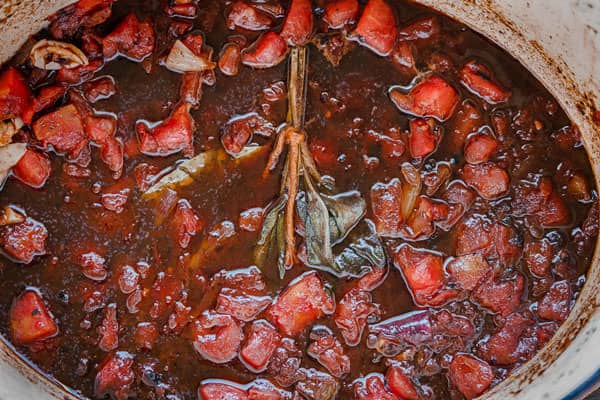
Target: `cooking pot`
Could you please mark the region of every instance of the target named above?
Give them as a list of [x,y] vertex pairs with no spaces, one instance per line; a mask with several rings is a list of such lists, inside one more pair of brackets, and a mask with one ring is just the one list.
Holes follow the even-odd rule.
[[[466,24],[501,46],[528,68],[555,97],[572,120],[579,128],[596,177],[596,185],[600,187],[600,60],[600,0],[419,0],[415,2],[430,7]],[[600,246],[597,247],[585,284],[570,315],[550,342],[535,357],[504,381],[482,397],[486,399],[575,399],[584,397],[600,384]],[[31,398],[41,400],[79,398],[58,382],[47,378],[21,358],[9,343],[0,339],[0,399],[18,400]],[[4,62],[20,47],[27,38],[47,24],[45,18],[74,0],[0,0],[0,62]]]

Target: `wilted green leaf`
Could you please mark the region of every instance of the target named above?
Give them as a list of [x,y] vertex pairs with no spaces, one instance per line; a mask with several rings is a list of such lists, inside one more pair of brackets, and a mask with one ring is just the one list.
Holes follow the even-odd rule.
[[168,188],[173,189],[190,185],[203,174],[206,174],[218,168],[222,169],[229,163],[240,163],[252,156],[257,156],[266,152],[267,146],[248,146],[241,151],[236,157],[232,157],[221,148],[207,151],[199,154],[192,158],[181,163],[171,172],[164,176],[142,195],[146,198],[155,198],[163,191]]
[[256,245],[254,254],[255,264],[261,268],[263,267],[268,256],[277,244],[278,253],[280,253],[278,259],[282,258],[282,254],[285,250],[285,237],[279,237],[283,234],[279,226],[284,220],[284,209],[288,198],[284,195],[277,199],[277,200],[270,208],[264,219],[259,239]]
[[352,276],[359,276],[372,268],[385,268],[386,258],[383,246],[376,232],[374,224],[369,220],[365,219],[359,223],[344,242],[337,247],[342,249],[336,253],[334,262],[337,270],[343,271]]

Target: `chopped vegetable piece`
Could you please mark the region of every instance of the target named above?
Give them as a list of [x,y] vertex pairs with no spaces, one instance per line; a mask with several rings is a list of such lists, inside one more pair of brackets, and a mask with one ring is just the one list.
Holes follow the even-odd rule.
[[335,305],[332,298],[325,290],[320,277],[316,272],[309,272],[292,281],[286,289],[281,293],[276,301],[268,311],[270,318],[275,324],[285,335],[294,336],[300,333],[322,316],[333,313]]
[[109,354],[100,365],[95,380],[94,391],[94,395],[99,398],[103,398],[108,395],[117,400],[125,400],[134,394],[132,387],[135,379],[135,375],[133,370],[134,356],[126,352],[116,352]]
[[35,150],[28,149],[13,169],[13,175],[18,179],[29,186],[38,189],[44,186],[51,173],[51,163],[49,157],[45,154]]
[[386,388],[383,376],[381,374],[371,373],[365,377],[355,381],[353,385],[354,387],[354,393],[357,399],[358,400],[397,400],[399,399]]
[[357,36],[360,42],[379,55],[384,56],[389,54],[394,46],[398,32],[398,28],[396,18],[394,11],[385,0],[369,0],[366,5],[355,29],[353,34]]
[[31,218],[27,218],[24,222],[16,224],[0,226],[0,245],[5,253],[17,262],[28,264],[32,262],[36,256],[42,255],[46,254],[46,241],[48,233],[44,225],[37,221]]
[[14,302],[10,310],[10,332],[13,342],[20,345],[27,345],[53,337],[58,334],[58,328],[52,316],[48,311],[39,293],[34,290],[25,290]]
[[300,46],[306,44],[313,32],[314,18],[312,10],[311,0],[292,0],[280,34],[283,39],[291,46]]
[[66,153],[73,158],[76,158],[88,144],[84,131],[82,118],[78,110],[73,104],[69,104],[43,116],[34,122],[33,126],[33,130],[37,139],[41,141],[45,146],[52,145],[59,153]]
[[323,17],[323,21],[328,24],[329,28],[334,29],[339,29],[344,27],[357,21],[359,10],[359,5],[358,0],[334,0],[326,3]]
[[0,121],[20,117],[27,108],[31,100],[31,93],[26,81],[20,72],[15,67],[9,67],[0,74]]
[[247,30],[258,31],[269,29],[273,22],[270,16],[260,11],[253,5],[248,4],[244,1],[235,1],[230,8],[226,19],[228,29],[233,30],[237,27]]
[[456,354],[453,358],[449,368],[449,376],[451,381],[467,399],[472,399],[483,393],[492,383],[494,376],[492,369],[486,362],[466,354]]
[[409,378],[403,371],[400,367],[396,366],[390,366],[386,372],[385,378],[391,392],[397,396],[401,399],[412,400],[419,400],[419,395],[415,386],[413,382]]
[[193,342],[194,348],[200,356],[210,361],[218,364],[222,364],[230,361],[237,356],[240,345],[243,338],[243,333],[240,326],[231,316],[218,314],[213,311],[205,311],[193,324]]
[[137,122],[136,128],[140,144],[140,148],[141,152],[149,155],[160,156],[165,156],[182,151],[187,157],[193,154],[193,142],[194,121],[190,114],[190,105],[182,102],[168,118],[157,125],[151,126],[145,122]]
[[471,163],[464,166],[462,176],[465,182],[477,190],[477,191],[484,199],[489,200],[495,199],[502,196],[508,192],[509,188],[509,177],[507,172],[497,165],[491,162],[488,162],[480,164],[472,165]]
[[240,358],[253,372],[258,373],[266,370],[268,364],[280,341],[280,335],[274,327],[265,320],[254,321],[247,334],[247,339],[240,352]]
[[442,122],[447,120],[452,116],[459,101],[459,95],[455,88],[437,75],[430,75],[415,85],[408,94],[403,93],[399,88],[392,88],[390,91],[390,97],[392,101],[400,111],[420,117],[432,117]]
[[104,58],[111,59],[119,54],[137,61],[141,61],[148,56],[154,51],[155,41],[155,35],[152,23],[148,20],[140,21],[135,13],[129,13],[117,26],[114,30],[102,39],[102,45]]
[[285,40],[278,34],[274,32],[267,32],[259,37],[256,42],[247,49],[242,52],[242,64],[258,69],[270,68],[279,64],[285,59],[288,51],[288,46]]
[[505,102],[511,97],[511,92],[504,89],[497,83],[494,80],[493,75],[488,67],[476,61],[470,61],[464,65],[460,72],[461,83],[472,92],[491,104],[496,104]]
[[412,293],[417,304],[421,305],[425,304],[444,287],[446,280],[444,273],[443,263],[443,259],[441,255],[426,250],[416,249],[408,245],[403,245],[395,251],[394,262],[395,266],[400,269],[406,282]]

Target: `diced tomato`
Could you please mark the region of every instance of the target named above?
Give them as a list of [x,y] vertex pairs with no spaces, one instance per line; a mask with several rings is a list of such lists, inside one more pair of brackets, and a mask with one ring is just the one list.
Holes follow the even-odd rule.
[[31,100],[32,95],[26,81],[20,72],[15,67],[9,67],[0,74],[0,121],[20,117],[27,108]]
[[484,199],[489,200],[495,199],[507,193],[509,189],[509,177],[507,172],[502,168],[492,162],[486,162],[485,163],[473,165],[469,164],[465,165],[462,172],[462,177],[466,183],[473,187]]
[[280,34],[280,36],[291,46],[300,46],[306,44],[313,32],[314,18],[312,10],[311,0],[292,0]]
[[395,67],[396,67],[402,72],[408,75],[413,76],[417,73],[415,57],[415,50],[413,45],[409,42],[401,41],[396,44],[390,57]]
[[504,317],[515,311],[521,303],[521,298],[524,288],[524,277],[519,275],[510,280],[498,281],[491,275],[478,287],[473,292],[475,299],[483,306]]
[[265,385],[260,385],[258,386],[253,384],[248,390],[248,400],[281,400],[289,397],[283,397],[281,393],[273,386],[269,387]]
[[171,36],[179,37],[184,35],[192,30],[194,26],[192,21],[184,20],[174,20],[170,22],[168,31]]
[[414,384],[399,366],[391,366],[387,369],[385,377],[391,392],[397,396],[401,399],[412,400],[418,400],[419,396]]
[[401,111],[420,117],[432,117],[442,122],[445,121],[451,117],[460,99],[459,94],[454,87],[453,87],[440,77],[436,75],[430,75],[412,88],[408,94],[403,93],[401,90],[394,88],[390,91],[390,97],[392,101]]
[[291,283],[279,296],[275,303],[271,306],[268,312],[271,319],[279,329],[280,331],[289,336],[294,336],[298,334],[322,316],[333,313],[335,305],[330,295],[326,292],[320,277],[316,272],[310,272],[302,275]]
[[229,288],[222,288],[217,297],[216,311],[220,313],[230,315],[241,321],[250,321],[257,317],[267,306],[271,304],[271,297],[267,296],[261,296],[248,294],[241,290]]
[[472,101],[467,100],[460,105],[452,121],[452,128],[448,133],[449,150],[456,154],[463,150],[468,135],[479,130],[483,123],[481,112],[477,108]]
[[280,386],[287,387],[291,386],[303,377],[302,371],[299,370],[301,364],[303,352],[298,347],[293,339],[284,337],[270,360],[268,370],[271,375]]
[[445,230],[449,230],[459,216],[460,207],[450,206],[444,202],[439,200],[432,200],[425,196],[419,196],[416,207],[407,221],[407,227],[403,228],[402,233],[403,237],[409,238],[413,240],[421,240],[429,237],[435,233],[436,226],[439,226]]
[[190,104],[186,103],[181,103],[170,116],[159,124],[150,128],[145,122],[137,122],[136,127],[140,144],[140,148],[141,152],[148,155],[163,156],[171,155],[180,151],[189,156],[193,154],[193,139],[194,121],[190,114]]
[[469,188],[465,184],[460,181],[453,181],[447,186],[446,190],[442,196],[448,203],[454,204],[458,204],[462,205],[464,212],[468,211],[471,207],[476,198],[476,194]]
[[441,29],[438,18],[436,17],[425,17],[416,20],[403,27],[399,28],[398,37],[400,41],[423,41],[436,40],[439,36]]
[[143,322],[137,324],[136,329],[134,335],[134,340],[136,345],[138,349],[143,350],[151,350],[159,336],[159,331],[155,324],[151,323]]
[[199,398],[203,400],[249,400],[247,391],[231,384],[223,382],[215,381],[201,384],[198,390]]
[[186,72],[182,74],[182,79],[180,89],[180,96],[181,100],[188,103],[193,106],[197,106],[200,102],[203,92],[202,83],[203,85],[201,73],[195,72]]
[[105,58],[110,59],[114,57],[118,54],[121,54],[136,61],[141,61],[148,56],[154,51],[155,41],[155,35],[152,23],[147,20],[141,22],[134,13],[129,13],[117,26],[113,31],[102,39],[103,54]]
[[239,68],[241,61],[241,48],[238,44],[234,43],[226,43],[223,47],[219,56],[218,65],[220,71],[224,74],[228,76],[234,76],[238,74]]
[[83,275],[87,278],[96,281],[102,281],[106,279],[108,275],[108,272],[106,266],[106,261],[104,257],[93,251],[89,251],[91,252],[82,253],[77,261],[82,270]]
[[36,113],[40,112],[53,105],[66,94],[66,87],[61,85],[52,85],[50,86],[44,86],[28,105],[24,111],[23,110],[22,118],[25,124],[30,125]]
[[431,315],[432,332],[436,335],[440,333],[444,335],[459,336],[467,338],[472,336],[476,331],[472,322],[467,317],[452,313],[443,309],[442,310]]
[[339,384],[337,380],[329,374],[313,369],[303,369],[302,372],[304,377],[296,386],[296,390],[302,394],[304,399],[335,399],[339,388]]
[[135,268],[129,265],[123,265],[118,268],[116,275],[117,277],[117,283],[120,290],[123,294],[129,294],[133,292],[137,289],[140,278],[140,274],[136,270]]
[[315,359],[335,377],[342,378],[350,372],[350,358],[345,353],[342,344],[332,335],[328,334],[319,338],[310,344],[307,349],[307,354]]
[[205,311],[193,324],[192,328],[193,332],[193,342],[194,348],[200,356],[210,361],[218,364],[222,364],[230,361],[237,356],[240,345],[243,338],[243,333],[239,324],[231,316],[218,314],[213,311]]
[[325,6],[324,13],[322,17],[323,21],[332,29],[339,29],[344,27],[345,25],[352,24],[357,21],[359,10],[359,5],[358,0],[335,0],[328,2]]
[[381,374],[373,373],[354,382],[354,393],[357,400],[397,400],[399,399],[385,387],[384,379]]
[[10,310],[10,331],[12,340],[15,344],[22,345],[26,345],[47,339],[54,336],[58,333],[58,328],[50,313],[48,311],[40,295],[35,290],[27,290],[14,301]]
[[549,291],[539,303],[538,306],[538,315],[544,319],[551,320],[558,322],[563,322],[566,318],[570,309],[572,297],[572,293],[570,285],[568,281],[564,280],[553,283]]
[[240,352],[240,358],[251,371],[257,373],[263,372],[267,367],[267,365],[278,346],[280,339],[280,335],[274,327],[265,320],[254,321],[247,334],[247,339]]
[[443,288],[446,282],[443,265],[443,257],[439,255],[426,250],[416,249],[408,245],[402,245],[395,253],[394,260],[394,264],[402,273],[410,290],[414,297],[416,304],[420,305],[424,305]]
[[120,139],[111,137],[102,144],[101,149],[101,158],[103,162],[107,165],[109,169],[119,175],[122,171],[124,155],[123,145]]
[[89,140],[101,145],[108,141],[114,134],[116,130],[116,121],[113,117],[91,116],[87,116],[84,122],[85,128],[85,133]]
[[516,262],[521,255],[521,247],[519,239],[514,229],[498,222],[490,222],[481,217],[474,216],[461,223],[456,230],[456,254],[460,256],[473,253],[478,252],[487,257],[498,258],[505,265],[510,265]]
[[483,393],[491,384],[494,378],[494,374],[489,364],[484,361],[467,354],[458,354],[453,357],[449,367],[449,376],[450,380],[467,399],[472,399]]
[[164,272],[159,272],[151,288],[150,296],[153,301],[153,304],[150,311],[150,317],[155,318],[164,317],[167,312],[172,309],[176,301],[181,298],[183,290],[183,283],[174,276],[165,274]]
[[188,18],[193,18],[197,16],[198,8],[197,4],[195,4],[190,1],[186,2],[169,2],[165,5],[164,9],[165,13],[169,16],[178,16]]
[[402,190],[400,179],[396,178],[387,183],[377,183],[371,187],[370,195],[376,229],[379,236],[388,236],[393,237],[399,234],[403,221],[403,217],[401,212]]
[[97,398],[103,398],[108,395],[117,400],[125,400],[134,394],[131,389],[135,379],[135,375],[133,371],[134,356],[129,353],[120,351],[108,355],[104,361],[100,365],[95,379],[94,394]]
[[462,289],[469,290],[474,290],[483,279],[491,270],[491,268],[486,259],[480,254],[470,254],[455,258],[447,265],[446,269],[452,277]]
[[498,147],[498,141],[489,134],[478,133],[469,137],[465,145],[464,153],[465,161],[471,164],[479,164],[488,161],[489,159]]
[[505,320],[503,327],[488,338],[481,341],[477,346],[477,353],[484,359],[490,363],[497,365],[511,365],[519,361],[525,361],[528,357],[532,356],[535,350],[536,344],[527,338],[523,337],[525,331],[534,325],[533,317],[527,312],[525,313],[515,313],[508,316]]
[[111,15],[111,6],[114,0],[82,0],[61,10],[56,14],[50,18],[51,24],[49,29],[53,37],[58,39],[62,39],[73,36],[81,27],[92,27],[100,24],[106,21]]
[[5,253],[19,262],[27,264],[31,263],[35,256],[47,254],[45,246],[48,233],[44,225],[37,221],[31,218],[27,218],[24,222],[0,227],[0,245]]
[[316,138],[318,139],[312,139],[309,144],[309,148],[315,162],[319,168],[326,169],[330,169],[334,167],[338,162],[338,156],[337,149],[335,146],[335,144],[325,139]]
[[359,344],[369,316],[379,314],[379,308],[373,304],[371,295],[368,291],[357,288],[353,288],[346,293],[339,302],[337,306],[334,318],[335,323],[345,341],[348,346],[355,346]]
[[278,34],[274,32],[267,32],[259,37],[255,43],[242,52],[242,64],[255,68],[260,69],[270,68],[279,64],[285,59],[288,51],[288,46],[285,40]]
[[127,202],[129,197],[130,189],[126,188],[101,194],[101,202],[103,206],[106,210],[112,211],[118,214],[122,213]]
[[487,66],[475,61],[470,61],[464,65],[459,74],[460,75],[461,83],[470,91],[483,99],[490,104],[498,104],[506,101],[511,97],[511,92],[502,88],[498,83],[494,81],[493,74]]
[[549,240],[544,238],[541,241],[529,242],[525,245],[524,254],[524,258],[528,269],[532,275],[539,277],[544,277],[549,276],[550,269],[555,253]]
[[181,301],[177,301],[175,304],[173,313],[169,317],[168,322],[165,328],[166,332],[177,335],[180,335],[185,328],[191,321],[191,307],[187,306]]
[[107,306],[102,323],[99,329],[100,339],[98,346],[103,351],[109,352],[116,349],[119,343],[119,335],[118,337],[119,324],[117,318],[117,311],[116,304],[112,303]]
[[424,119],[412,119],[409,124],[410,130],[408,143],[411,154],[413,158],[424,158],[434,152],[437,146],[438,138],[434,135],[432,124]]
[[83,86],[84,93],[87,100],[92,103],[109,98],[116,93],[116,88],[115,83],[112,77],[106,76],[95,80],[87,82]]
[[27,149],[25,153],[19,161],[13,168],[13,175],[18,179],[29,186],[35,188],[39,188],[43,187],[50,175],[51,171],[51,165],[49,157],[44,153],[37,151],[38,150]]
[[233,3],[230,8],[226,18],[227,28],[233,31],[236,27],[253,31],[259,31],[269,29],[273,22],[269,15],[263,13],[244,1],[238,0]]
[[103,67],[103,62],[100,58],[95,60],[90,60],[88,64],[69,69],[67,68],[63,68],[58,71],[56,75],[56,81],[61,83],[75,85],[87,81],[92,78],[95,73]]
[[244,148],[251,141],[254,134],[266,137],[270,137],[275,134],[275,129],[271,123],[255,113],[250,113],[243,116],[237,116],[228,121],[222,129],[221,142],[225,150],[232,155],[238,155]]
[[384,0],[369,0],[364,8],[363,13],[353,34],[357,35],[362,43],[367,47],[379,55],[384,56],[388,55],[392,50],[395,44],[398,32],[398,28],[396,18],[394,11],[388,3]]
[[36,138],[46,145],[50,144],[59,152],[67,153],[71,156],[76,157],[81,152],[83,147],[87,145],[87,140],[84,133],[84,129],[82,119],[75,105],[69,104],[43,116],[34,122],[33,128]]
[[513,206],[519,213],[529,215],[535,218],[545,227],[549,227],[566,225],[571,219],[570,212],[564,201],[557,190],[555,189],[551,178],[542,176],[536,186],[528,185],[519,185],[515,190],[515,199]]
[[381,268],[373,267],[370,272],[369,272],[363,276],[356,282],[355,287],[361,290],[370,291],[375,290],[378,286],[382,284],[387,274],[387,268]]
[[264,214],[264,208],[256,207],[241,211],[238,222],[240,229],[249,232],[255,232],[259,231],[262,225],[263,218]]
[[175,230],[179,246],[184,249],[189,245],[191,238],[197,234],[202,228],[202,223],[200,219],[194,211],[188,201],[182,198],[177,204],[172,221],[173,226]]

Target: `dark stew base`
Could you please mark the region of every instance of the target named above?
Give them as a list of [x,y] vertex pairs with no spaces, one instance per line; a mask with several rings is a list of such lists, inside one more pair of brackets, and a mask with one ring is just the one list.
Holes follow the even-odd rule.
[[[494,386],[537,354],[566,318],[585,281],[598,230],[597,194],[591,167],[577,131],[556,102],[534,77],[504,51],[464,26],[412,4],[388,0],[325,0],[307,1],[190,1],[82,0],[52,16],[49,28],[32,37],[4,68],[0,80],[0,111],[5,121],[0,137],[3,146],[26,142],[27,149],[10,171],[1,193],[0,244],[0,331],[32,364],[85,397],[123,399],[449,399],[474,398]],[[347,259],[312,269],[305,220],[295,217],[296,259],[281,279],[277,256],[269,253],[256,268],[256,251],[266,214],[278,204],[284,162],[264,173],[270,151],[287,120],[287,45],[309,46],[307,95],[304,127],[309,151],[322,177],[319,191],[335,180],[335,193],[353,194],[365,208],[349,237],[332,245],[335,258],[344,250],[357,257],[351,270]],[[180,162],[203,153],[207,159],[186,180],[165,181]],[[31,57],[32,46],[45,38],[73,44],[84,53],[39,49],[39,58]],[[5,133],[18,117],[25,123],[13,136]],[[172,48],[177,38],[185,53],[178,59]],[[307,187],[301,186],[299,203],[307,205]]]

